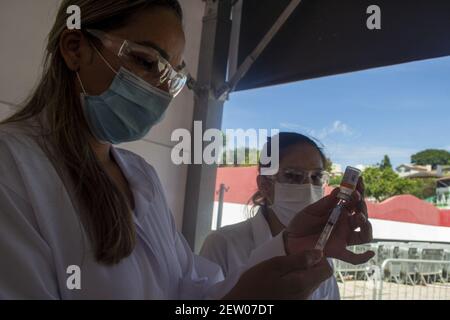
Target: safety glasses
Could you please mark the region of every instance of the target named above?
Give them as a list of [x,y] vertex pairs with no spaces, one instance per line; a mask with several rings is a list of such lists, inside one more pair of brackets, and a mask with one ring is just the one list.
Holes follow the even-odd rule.
[[185,68],[184,61],[181,67],[176,70],[157,50],[150,47],[137,44],[131,41],[118,38],[99,30],[93,29],[88,29],[87,32],[91,35],[100,40],[103,45],[106,49],[114,54],[120,59],[122,66],[154,86],[167,91],[174,97],[178,95],[186,84],[188,74]]
[[271,176],[271,179],[276,180],[281,183],[294,184],[302,184],[311,183],[314,185],[320,186],[324,185],[328,178],[328,172],[321,170],[302,170],[287,168],[283,169],[280,169],[277,175]]

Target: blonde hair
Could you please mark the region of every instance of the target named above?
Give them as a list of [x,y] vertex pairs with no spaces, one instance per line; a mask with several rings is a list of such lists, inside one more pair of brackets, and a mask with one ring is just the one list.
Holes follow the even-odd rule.
[[48,36],[43,74],[35,90],[23,104],[23,108],[1,123],[19,123],[28,119],[38,119],[38,125],[42,130],[39,135],[42,146],[49,156],[68,172],[74,186],[76,196],[86,210],[81,210],[81,219],[90,236],[95,252],[96,261],[109,265],[118,263],[133,252],[136,242],[136,235],[132,213],[124,196],[102,167],[89,143],[90,133],[83,114],[79,97],[75,84],[75,73],[67,67],[59,48],[61,34],[66,29],[67,7],[71,5],[79,6],[82,13],[82,28],[91,28],[110,30],[125,25],[131,15],[147,7],[156,5],[170,7],[182,20],[182,12],[177,0],[111,0],[107,1],[89,0],[64,0],[59,8],[54,25]]

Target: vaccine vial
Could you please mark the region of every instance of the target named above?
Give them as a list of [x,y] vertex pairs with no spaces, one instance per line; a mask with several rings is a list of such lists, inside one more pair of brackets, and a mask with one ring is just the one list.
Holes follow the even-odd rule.
[[361,175],[361,170],[358,169],[350,166],[348,166],[345,172],[340,185],[340,191],[337,196],[340,200],[350,201],[352,193],[355,191],[359,178]]
[[361,172],[358,168],[350,167],[347,167],[340,185],[340,191],[337,196],[340,200],[332,212],[316,244],[315,249],[324,250],[332,231],[340,216],[344,205],[346,201],[350,201],[352,193],[355,191]]

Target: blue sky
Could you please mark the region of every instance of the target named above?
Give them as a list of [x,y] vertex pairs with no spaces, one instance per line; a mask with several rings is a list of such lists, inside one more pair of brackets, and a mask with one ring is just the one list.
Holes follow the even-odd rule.
[[230,100],[225,105],[222,129],[243,129],[258,128],[278,129],[282,131],[296,131],[319,139],[325,147],[326,153],[334,162],[343,165],[370,165],[379,162],[385,154],[389,155],[394,165],[409,163],[411,154],[429,148],[436,148],[450,150],[450,57],[446,57],[362,71],[235,93],[230,96]]

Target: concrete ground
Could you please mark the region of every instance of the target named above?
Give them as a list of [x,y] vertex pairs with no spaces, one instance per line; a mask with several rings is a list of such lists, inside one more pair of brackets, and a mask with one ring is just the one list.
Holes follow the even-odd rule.
[[[392,282],[383,282],[381,298],[383,300],[450,300],[450,283],[436,283],[424,285],[411,285],[399,284]],[[378,283],[378,289],[374,291],[375,285],[373,281],[348,280],[343,283],[338,282],[342,300],[372,300],[376,296],[378,300],[380,291]]]

